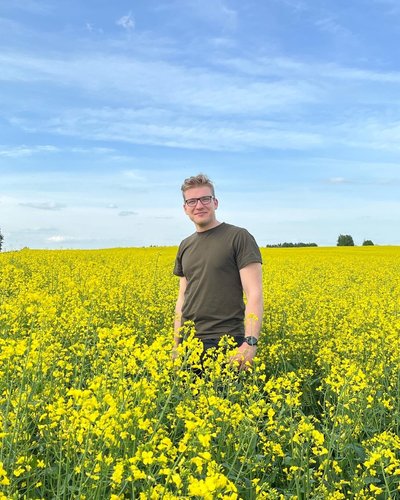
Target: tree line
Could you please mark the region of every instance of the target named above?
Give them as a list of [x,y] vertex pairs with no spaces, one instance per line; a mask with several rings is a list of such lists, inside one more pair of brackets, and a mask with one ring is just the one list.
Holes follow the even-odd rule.
[[283,242],[285,243],[273,244],[269,244],[265,246],[268,248],[282,248],[301,247],[315,247],[319,246],[315,243],[307,243],[299,242],[301,243]]
[[[283,242],[285,243],[271,244],[267,244],[266,247],[269,248],[285,248],[306,247],[315,247],[319,246],[315,243],[305,243],[301,242],[299,243]],[[339,234],[337,241],[337,246],[355,246],[354,240],[351,235]],[[362,244],[362,246],[374,246],[373,241],[369,239],[365,239]]]
[[[337,246],[355,246],[354,240],[353,239],[351,235],[346,235],[340,234],[337,241]],[[372,240],[368,239],[363,241],[362,246],[374,246],[374,244]]]

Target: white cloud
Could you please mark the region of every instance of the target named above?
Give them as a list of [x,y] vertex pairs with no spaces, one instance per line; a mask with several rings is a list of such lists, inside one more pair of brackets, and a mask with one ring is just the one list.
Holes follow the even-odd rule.
[[54,235],[56,236],[52,236],[46,239],[49,241],[52,242],[64,242],[69,240],[72,238],[60,235]]
[[[10,54],[0,54],[0,64],[3,68],[0,78],[11,81],[46,82],[58,85],[75,87],[93,93],[99,98],[106,98],[109,106],[113,104],[113,96],[118,94],[118,103],[126,98],[135,99],[148,114],[152,107],[164,109],[177,108],[180,112],[190,110],[190,114],[239,114],[260,116],[267,113],[280,113],[293,110],[300,106],[317,101],[320,94],[318,87],[305,80],[289,79],[273,80],[264,78],[260,80],[199,67],[186,67],[182,65],[159,60],[143,60],[118,56],[101,56],[89,53],[82,57],[68,60],[39,58],[32,55]],[[264,66],[268,68],[268,61],[264,61]]]
[[206,119],[180,117],[179,113],[151,110],[147,112],[143,110],[139,111],[127,109],[88,109],[71,111],[56,119],[45,122],[25,123],[19,120],[19,125],[29,131],[45,131],[85,139],[112,141],[120,141],[135,144],[159,145],[169,147],[176,147],[188,149],[199,149],[215,151],[239,151],[257,148],[268,149],[297,149],[302,150],[322,146],[323,138],[313,130],[307,131],[305,126],[299,125],[296,129],[291,128],[293,124],[276,123],[259,120],[244,119],[240,121],[214,119],[210,121]]
[[400,121],[396,120],[392,121],[386,118],[372,118],[366,117],[363,119],[357,118],[332,128],[332,132],[337,141],[348,146],[360,148],[400,152]]
[[396,71],[377,71],[361,68],[340,66],[335,64],[329,64],[325,65],[317,65],[315,69],[318,71],[320,76],[325,77],[350,81],[356,81],[388,83],[394,83],[396,84],[400,82],[400,72]]
[[328,16],[330,17],[325,17],[320,19],[316,21],[316,25],[320,30],[331,34],[337,37],[339,36],[348,38],[353,37],[352,33],[341,25],[333,16]]
[[43,145],[29,146],[23,145],[10,147],[4,145],[0,145],[0,157],[15,158],[22,157],[26,157],[38,154],[60,152],[59,148],[49,145]]
[[238,26],[239,18],[238,13],[234,10],[230,8],[223,2],[213,1],[213,7],[217,6],[220,11],[220,17],[225,27],[231,30],[235,30]]
[[136,170],[123,170],[121,173],[122,175],[130,180],[138,181],[140,182],[144,182],[146,181],[146,177],[143,174],[143,172]]
[[103,29],[101,28],[96,27],[94,23],[88,22],[87,23],[86,21],[85,26],[86,31],[92,34],[103,34]]
[[87,238],[71,236],[63,235],[55,235],[47,238],[46,241],[53,243],[88,243],[95,242],[97,238]]
[[97,154],[101,155],[108,154],[114,154],[116,150],[111,148],[103,147],[77,147],[67,148],[65,147],[61,149],[64,152],[68,152],[80,154],[82,153],[85,154]]
[[333,177],[328,179],[328,183],[333,184],[344,184],[349,182],[343,177]]
[[225,37],[218,37],[214,38],[211,38],[209,41],[210,44],[218,48],[233,48],[237,46],[237,42],[234,39]]
[[133,18],[131,13],[127,14],[129,15],[122,16],[120,19],[117,20],[116,24],[128,31],[133,30],[135,27],[135,22]]
[[50,153],[64,153],[87,154],[95,154],[99,155],[114,154],[115,150],[111,148],[101,147],[62,147],[50,145],[27,145],[9,146],[0,144],[0,157],[11,158],[16,158],[29,157],[35,155],[40,155]]
[[25,202],[23,203],[19,203],[20,206],[30,208],[42,210],[57,211],[62,209],[65,208],[65,205],[59,203],[51,202]]
[[[93,140],[120,141],[137,144],[217,151],[240,151],[252,149],[307,149],[325,146],[340,145],[352,148],[399,150],[399,124],[395,121],[391,124],[386,116],[374,126],[361,110],[350,116],[343,113],[346,102],[366,108],[379,104],[394,104],[392,92],[376,92],[367,85],[396,84],[400,82],[400,72],[381,72],[330,64],[308,64],[288,58],[229,59],[218,70],[189,67],[164,60],[101,56],[92,54],[68,60],[42,58],[2,53],[1,58],[5,71],[2,76],[11,80],[44,81],[94,93],[99,101],[99,107],[62,111],[49,109],[45,116],[41,110],[27,118],[17,114],[9,119],[10,123],[29,132],[47,132]],[[0,156],[28,156],[42,151],[28,146],[0,150]],[[323,130],[319,126],[315,106],[320,106],[327,118]],[[141,103],[132,109],[121,107],[121,102]],[[338,112],[342,116],[343,124],[336,124]],[[101,107],[103,98],[107,99],[108,107]],[[115,155],[114,161],[124,160],[122,156]],[[335,117],[330,113],[336,105]]]
[[138,213],[133,211],[120,211],[118,215],[123,217],[135,215],[138,215]]

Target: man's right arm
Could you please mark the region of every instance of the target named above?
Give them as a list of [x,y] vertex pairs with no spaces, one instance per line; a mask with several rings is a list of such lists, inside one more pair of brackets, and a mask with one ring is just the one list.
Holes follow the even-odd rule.
[[187,285],[187,281],[186,277],[180,277],[178,297],[176,304],[175,310],[174,329],[174,349],[178,348],[179,342],[179,330],[181,326],[182,309],[184,301],[185,293]]

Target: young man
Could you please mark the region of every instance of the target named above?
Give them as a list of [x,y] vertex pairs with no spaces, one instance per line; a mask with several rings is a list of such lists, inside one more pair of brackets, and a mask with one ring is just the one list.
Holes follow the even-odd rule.
[[[194,322],[197,338],[202,341],[205,349],[216,346],[223,335],[233,336],[238,347],[237,354],[231,359],[238,364],[240,369],[245,369],[251,364],[256,353],[263,313],[262,274],[262,261],[260,251],[253,236],[244,229],[228,224],[219,222],[215,217],[218,206],[213,184],[207,176],[200,174],[185,180],[181,188],[184,201],[183,209],[195,225],[196,232],[181,242],[175,262],[174,274],[180,277],[179,291],[176,306],[174,345],[174,353],[181,340],[178,332],[184,322],[190,320]],[[243,291],[246,297],[246,306],[243,299]]]

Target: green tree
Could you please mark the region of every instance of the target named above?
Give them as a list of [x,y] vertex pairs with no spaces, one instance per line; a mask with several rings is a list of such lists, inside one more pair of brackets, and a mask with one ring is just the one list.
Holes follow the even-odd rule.
[[374,246],[374,244],[372,240],[364,240],[362,245],[365,246]]
[[344,235],[340,234],[337,241],[337,246],[354,246],[354,242],[352,236],[350,235]]
[[0,251],[2,250],[2,246],[4,237],[3,236],[1,232],[1,229],[0,231]]

